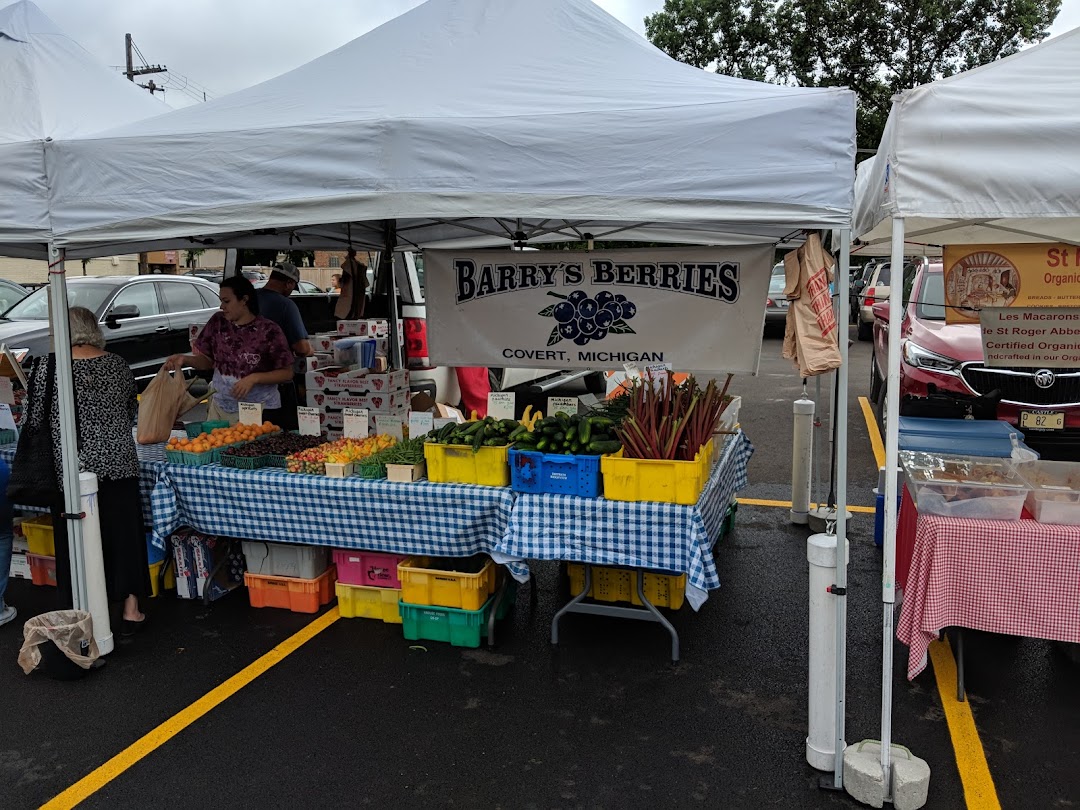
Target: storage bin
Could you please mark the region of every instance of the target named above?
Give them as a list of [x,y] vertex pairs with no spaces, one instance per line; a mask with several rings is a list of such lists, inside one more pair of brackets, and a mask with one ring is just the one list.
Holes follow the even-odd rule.
[[485,555],[476,555],[469,558],[441,558],[421,557],[409,558],[398,564],[398,575],[401,585],[403,603],[445,607],[477,611],[494,591],[496,580],[494,563]]
[[904,452],[901,456],[905,469],[908,486],[912,491],[919,513],[952,517],[997,520],[1019,520],[1030,488],[1015,470],[1015,465],[1011,460],[986,457],[957,456]]
[[1017,472],[1032,488],[1025,503],[1037,521],[1050,524],[1080,525],[1080,462],[1032,461],[1017,465]]
[[511,488],[515,491],[529,493],[553,493],[595,498],[601,494],[600,455],[565,455],[510,449],[509,456],[511,475]]
[[248,589],[251,606],[257,608],[271,607],[285,609],[302,613],[317,613],[320,607],[329,604],[334,597],[335,570],[331,566],[319,578],[311,579],[267,576],[245,573],[244,578]]
[[[875,545],[879,547],[883,547],[885,518],[884,519],[885,505],[885,497],[883,492],[874,487],[873,492],[875,496],[874,541]],[[902,501],[902,490],[897,496],[897,520],[899,520],[899,512]]]
[[311,579],[319,577],[328,567],[330,555],[328,548],[308,545],[299,545],[244,540],[242,546],[248,572],[259,575]]
[[471,610],[410,604],[402,601],[400,606],[404,638],[408,640],[424,640],[448,642],[453,646],[475,648],[480,646],[481,640],[486,634],[489,613],[494,598],[489,598],[478,610]]
[[625,458],[623,449],[614,454],[601,457],[600,465],[603,476],[604,497],[611,500],[628,501],[649,501],[691,505],[696,504],[710,475],[714,445],[712,439],[697,453],[693,461],[638,459]]
[[[610,602],[629,602],[636,605],[643,605],[637,593],[637,570],[631,569],[594,566],[592,568],[592,582],[588,596],[599,601]],[[643,587],[647,599],[656,607],[664,607],[676,610],[682,607],[685,597],[686,575],[670,575],[645,573]],[[584,564],[568,563],[571,597],[580,594],[584,587],[585,579]]]
[[364,618],[377,619],[387,623],[402,624],[400,606],[399,608],[401,589],[353,585],[338,581],[335,587],[340,615],[344,618]]
[[55,557],[54,533],[51,514],[44,514],[23,520],[21,526],[30,553],[40,556]]
[[230,422],[223,420],[209,420],[200,422],[192,422],[185,425],[185,430],[188,437],[193,439],[203,433],[209,434],[212,430],[219,428],[230,427]]
[[432,482],[461,483],[491,486],[508,486],[510,482],[510,473],[508,461],[508,447],[481,447],[476,453],[470,446],[444,445],[429,442],[424,445],[425,458],[427,463],[428,480]]
[[338,582],[350,585],[390,588],[401,588],[398,572],[398,565],[409,557],[401,555],[343,549],[333,549],[333,561],[336,567]]
[[31,553],[27,553],[26,558],[30,565],[31,579],[34,585],[49,586],[56,586],[57,582],[55,557],[39,555]]
[[[150,564],[149,568],[151,581],[151,597],[157,597],[161,592],[160,583],[160,573],[164,562],[163,560]],[[164,590],[168,591],[176,589],[176,583],[174,567],[170,566],[165,575]]]
[[220,457],[220,463],[225,467],[236,469],[253,470],[260,469],[266,465],[266,456],[258,456],[255,457],[231,455],[223,452]]

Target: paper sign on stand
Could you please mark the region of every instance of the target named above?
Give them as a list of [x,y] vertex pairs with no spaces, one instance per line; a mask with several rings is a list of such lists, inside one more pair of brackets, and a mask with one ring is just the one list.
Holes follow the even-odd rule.
[[410,439],[414,439],[429,434],[434,428],[434,417],[432,413],[426,412],[410,411],[408,416],[409,434]]
[[302,406],[297,408],[298,424],[300,435],[318,436],[321,435],[320,409],[316,407],[304,407]]
[[263,420],[262,416],[263,406],[261,403],[244,402],[239,402],[239,423],[243,425],[261,425]]
[[489,392],[488,397],[488,416],[498,419],[515,419],[516,398],[514,392]]
[[624,363],[624,368],[627,379],[632,380],[642,377],[641,372],[636,364],[632,362]]
[[5,403],[0,403],[0,429],[11,430],[15,431],[17,428],[12,414],[9,405]]
[[390,436],[400,441],[403,439],[403,424],[400,416],[392,415],[382,415],[376,414],[374,418],[377,433]]
[[577,397],[572,397],[558,396],[556,397],[549,397],[547,401],[547,415],[553,415],[561,411],[568,415],[573,415],[578,413],[579,407],[579,401]]
[[14,392],[11,379],[7,377],[0,376],[0,403],[5,403],[11,405],[15,404]]
[[654,389],[660,390],[665,389],[669,378],[669,369],[667,364],[663,363],[654,363],[646,366],[644,376],[652,380]]
[[438,430],[448,424],[456,424],[457,420],[451,417],[435,417],[433,421],[433,429]]
[[347,408],[343,408],[343,434],[345,438],[367,438],[370,432],[369,427],[369,410],[364,408]]

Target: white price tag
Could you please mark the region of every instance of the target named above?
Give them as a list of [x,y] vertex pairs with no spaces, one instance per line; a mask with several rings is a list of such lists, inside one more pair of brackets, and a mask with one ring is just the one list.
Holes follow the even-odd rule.
[[624,363],[624,368],[627,378],[633,380],[641,377],[642,376],[640,371],[636,364],[632,362]]
[[263,407],[262,403],[239,402],[239,423],[246,425],[260,425],[263,421],[262,417]]
[[408,424],[409,426],[409,436],[411,440],[429,434],[434,428],[434,415],[429,412],[424,412],[410,411]]
[[651,380],[655,389],[661,389],[666,387],[669,376],[669,372],[667,364],[663,363],[656,363],[645,366],[645,376]]
[[436,417],[433,421],[433,429],[436,430],[440,429],[448,424],[453,424],[457,423],[457,420],[451,417]]
[[570,416],[578,413],[579,402],[578,398],[574,397],[559,396],[557,397],[549,397],[547,401],[547,415],[554,415],[560,411]]
[[11,405],[15,404],[14,392],[11,379],[7,377],[0,377],[0,403],[5,403]]
[[400,416],[388,415],[380,415],[376,414],[374,418],[377,433],[394,437],[399,441],[403,439],[403,424]]
[[12,414],[9,405],[5,403],[0,403],[0,429],[13,430],[17,430],[17,428]]
[[343,409],[343,434],[345,438],[367,438],[370,432],[369,427],[369,410],[362,408],[351,408],[347,407]]
[[320,421],[321,410],[316,407],[301,407],[297,408],[298,423],[300,435],[305,435],[316,436],[321,435],[321,419]]
[[489,392],[488,397],[488,404],[487,415],[497,419],[514,419],[516,402],[514,392]]

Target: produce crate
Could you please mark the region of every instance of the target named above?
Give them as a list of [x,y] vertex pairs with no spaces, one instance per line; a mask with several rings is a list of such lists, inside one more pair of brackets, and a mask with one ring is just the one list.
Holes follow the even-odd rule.
[[[594,566],[592,568],[592,581],[588,597],[605,602],[629,602],[636,605],[643,605],[637,594],[637,571],[633,569]],[[677,610],[682,606],[685,598],[686,575],[669,575],[645,573],[643,587],[647,599],[655,606]],[[571,596],[577,596],[584,589],[585,577],[584,565],[568,562]]]
[[345,584],[339,581],[335,587],[338,603],[339,614],[344,618],[362,618],[379,619],[386,623],[402,624],[402,620],[400,606],[400,589]]
[[29,552],[35,555],[46,557],[55,557],[54,532],[51,515],[44,514],[23,520],[21,526],[23,534],[26,539]]
[[382,479],[387,477],[387,471],[386,466],[377,462],[372,463],[360,462],[357,468],[357,474],[362,478],[370,480]]
[[263,457],[265,467],[285,469],[286,467],[286,455],[267,455]]
[[481,447],[476,453],[470,446],[448,445],[426,443],[424,449],[428,470],[428,480],[434,482],[476,484],[490,486],[508,486],[510,482],[510,473],[508,461],[509,447]]
[[711,439],[698,453],[693,461],[638,459],[625,458],[623,448],[614,454],[601,457],[601,468],[603,475],[604,494],[607,499],[623,501],[648,501],[692,505],[697,502],[709,477],[712,462],[713,444]]
[[489,613],[494,598],[489,598],[478,610],[467,610],[411,604],[402,601],[400,607],[404,638],[408,640],[426,640],[447,642],[456,647],[479,647],[481,640],[486,634]]
[[335,568],[330,567],[320,576],[314,579],[266,576],[245,573],[244,579],[248,589],[251,606],[257,608],[269,607],[285,609],[302,613],[317,613],[320,607],[329,604],[334,597]]
[[49,586],[57,586],[56,563],[55,556],[44,556],[31,553],[27,553],[26,558],[29,563],[31,572],[31,579],[34,585]]
[[315,579],[324,573],[330,563],[330,549],[318,546],[243,540],[242,547],[248,572],[262,576],[290,577],[305,579]]
[[734,528],[736,515],[738,508],[738,500],[733,500],[727,507],[721,529],[721,537],[725,536],[731,532]]
[[310,462],[296,462],[297,465],[303,465],[314,464],[311,468],[290,467],[291,456],[286,456],[284,466],[287,472],[297,474],[326,475],[326,466],[325,462],[318,463]]
[[260,469],[266,465],[266,456],[261,456],[251,457],[239,456],[222,453],[220,457],[220,462],[224,467],[236,469],[251,470]]
[[333,549],[333,561],[337,569],[338,581],[348,585],[371,586],[401,589],[401,584],[398,573],[398,567],[401,562],[407,560],[407,556],[373,552],[342,549]]
[[344,478],[351,477],[355,471],[355,462],[342,463],[334,462],[326,462],[324,466],[325,470],[327,476],[333,478]]
[[426,462],[421,462],[417,464],[396,464],[392,463],[386,465],[386,476],[390,482],[407,483],[413,483],[426,477]]
[[601,494],[600,455],[566,455],[511,449],[509,455],[511,474],[511,488],[515,491],[529,493],[554,493],[596,498]]
[[[159,582],[159,577],[164,561],[160,561],[150,564],[149,568],[151,584],[151,597],[157,597],[161,592]],[[164,585],[164,590],[175,590],[176,583],[174,567],[170,566],[166,573]]]
[[230,422],[225,420],[210,420],[185,424],[185,428],[188,438],[195,438],[204,432],[208,434],[215,428],[230,427]]
[[6,445],[16,443],[18,436],[17,431],[12,429],[0,429],[0,445]]
[[496,579],[494,563],[484,555],[476,555],[469,558],[445,558],[415,557],[404,560],[396,567],[402,590],[402,600],[412,605],[429,605],[477,611],[495,590]]

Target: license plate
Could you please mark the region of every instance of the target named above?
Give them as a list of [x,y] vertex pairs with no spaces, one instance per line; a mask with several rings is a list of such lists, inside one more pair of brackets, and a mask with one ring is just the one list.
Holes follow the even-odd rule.
[[1021,429],[1044,430],[1064,430],[1065,412],[1045,410],[1033,410],[1031,411],[1021,411],[1020,416],[1020,425]]

